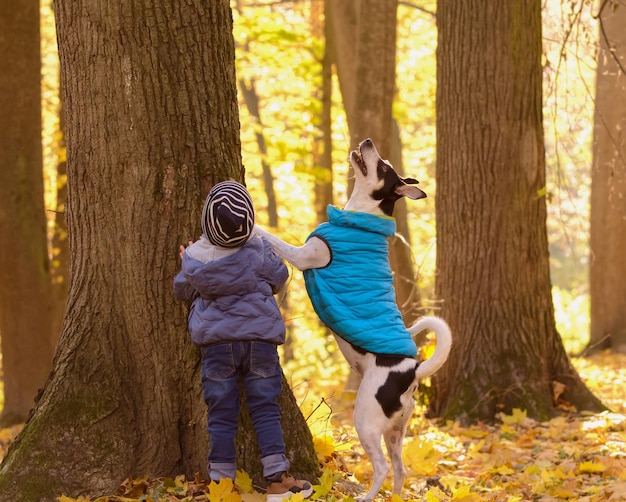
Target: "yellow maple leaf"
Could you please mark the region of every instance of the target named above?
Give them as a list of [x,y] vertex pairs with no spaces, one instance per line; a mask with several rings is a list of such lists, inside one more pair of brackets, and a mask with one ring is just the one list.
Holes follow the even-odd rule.
[[206,496],[208,501],[213,502],[241,502],[241,497],[237,492],[233,491],[234,486],[233,481],[229,478],[222,478],[219,482],[211,481],[208,487],[208,493]]
[[527,415],[526,410],[522,410],[518,408],[514,408],[511,415],[501,415],[501,419],[504,424],[510,425],[514,424],[518,424],[522,422],[526,419]]
[[335,451],[335,442],[333,438],[327,434],[323,436],[317,436],[313,438],[314,448],[318,457],[318,460],[322,461],[328,457],[330,457]]
[[506,476],[515,474],[516,471],[514,470],[510,467],[506,465],[502,465],[492,471],[495,473]]
[[319,483],[313,486],[316,498],[324,497],[330,493],[336,480],[339,479],[339,475],[333,473],[330,468],[324,468],[322,475],[319,479]]
[[517,434],[517,430],[506,423],[501,426],[500,431],[501,434],[515,435]]
[[539,474],[541,470],[539,466],[535,464],[532,464],[525,468],[524,472],[527,474]]
[[467,485],[462,485],[456,488],[452,488],[452,496],[451,500],[455,502],[480,502],[484,499],[478,494],[471,492],[471,487]]
[[236,474],[235,483],[236,485],[242,493],[253,493],[254,491],[252,479],[250,477],[245,471],[241,470],[237,470]]
[[562,466],[557,466],[556,469],[549,469],[551,468],[537,466],[539,470],[536,472],[540,472],[541,479],[546,486],[560,484],[564,481],[574,478],[574,473],[570,471],[566,472],[560,467]]
[[441,490],[441,489],[437,487],[433,487],[426,492],[425,497],[426,502],[438,502],[450,500],[449,499],[448,495]]
[[573,477],[573,473],[564,471],[561,466],[557,466],[557,467],[554,471],[554,476],[559,479],[564,480],[569,479]]
[[479,439],[485,438],[489,436],[489,432],[475,427],[469,427],[471,428],[466,428],[462,429],[462,434],[468,438]]
[[600,473],[606,471],[607,467],[601,463],[597,463],[592,461],[588,461],[580,464],[577,469],[577,473]]
[[550,495],[559,499],[569,500],[572,499],[576,499],[576,492],[570,489],[562,487],[555,487],[549,490]]
[[418,475],[422,475],[431,476],[436,474],[438,463],[441,458],[441,453],[433,447],[433,444],[420,438],[416,437],[406,442],[404,447],[403,456],[406,466],[413,470]]

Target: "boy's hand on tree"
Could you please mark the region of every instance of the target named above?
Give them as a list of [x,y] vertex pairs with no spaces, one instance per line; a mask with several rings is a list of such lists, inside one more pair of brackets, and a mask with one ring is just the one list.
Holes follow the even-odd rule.
[[[180,245],[179,250],[180,250],[179,253],[180,259],[182,260],[185,250],[186,249],[184,245]],[[192,245],[193,243],[193,241],[191,240],[189,240],[188,245]]]

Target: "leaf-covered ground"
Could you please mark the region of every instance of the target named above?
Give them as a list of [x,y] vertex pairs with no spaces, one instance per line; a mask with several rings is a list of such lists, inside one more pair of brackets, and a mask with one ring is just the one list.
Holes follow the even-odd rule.
[[[405,463],[408,473],[403,496],[405,500],[474,502],[479,501],[507,502],[524,501],[550,502],[572,500],[585,502],[626,501],[626,356],[613,356],[604,354],[588,360],[578,359],[573,362],[590,388],[611,408],[612,412],[596,415],[567,412],[549,422],[539,423],[527,417],[521,409],[502,417],[498,425],[479,424],[466,428],[454,423],[439,425],[423,418],[417,408],[404,447]],[[320,405],[307,404],[309,420],[324,473],[311,500],[349,501],[364,492],[371,478],[371,467],[360,446],[347,413],[337,412],[331,415],[325,401]],[[207,484],[203,479],[144,479],[126,480],[115,494],[103,497],[74,499],[60,496],[59,502],[89,501],[108,502],[161,501],[197,501],[252,502],[265,500],[265,496],[255,491],[247,475],[239,472],[234,491],[231,483]],[[0,452],[1,456],[20,427],[0,430]],[[377,500],[401,501],[399,497],[390,495],[391,475]],[[302,500],[298,495],[290,500]]]

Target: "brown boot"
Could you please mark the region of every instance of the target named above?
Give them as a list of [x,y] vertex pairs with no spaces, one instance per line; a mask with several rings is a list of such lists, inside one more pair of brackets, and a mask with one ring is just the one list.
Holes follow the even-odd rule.
[[267,488],[267,502],[279,502],[295,494],[300,493],[305,498],[310,497],[313,491],[313,489],[310,483],[304,480],[297,480],[292,476],[284,472],[282,473],[278,473],[266,479],[270,482]]

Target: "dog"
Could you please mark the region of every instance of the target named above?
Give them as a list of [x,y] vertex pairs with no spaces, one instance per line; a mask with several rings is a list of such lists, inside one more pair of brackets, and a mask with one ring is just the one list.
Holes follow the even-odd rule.
[[[424,316],[407,330],[395,302],[395,294],[388,256],[388,238],[395,233],[395,221],[392,217],[395,202],[403,196],[415,200],[427,197],[416,185],[418,180],[400,177],[388,161],[382,159],[371,139],[365,139],[350,155],[350,162],[355,174],[354,189],[343,211],[329,205],[329,222],[318,226],[302,246],[293,246],[255,225],[255,233],[269,240],[277,254],[304,273],[307,291],[318,316],[332,331],[342,353],[350,365],[362,378],[357,392],[354,411],[354,424],[360,441],[373,466],[373,480],[370,489],[359,501],[371,502],[379,491],[390,470],[380,439],[384,438],[394,474],[393,492],[400,496],[406,473],[402,459],[402,444],[415,404],[413,397],[419,380],[435,373],[446,362],[452,343],[451,332],[445,321],[437,316]],[[417,363],[415,343],[411,337],[427,329],[435,333],[437,344],[434,354],[422,363]]]

